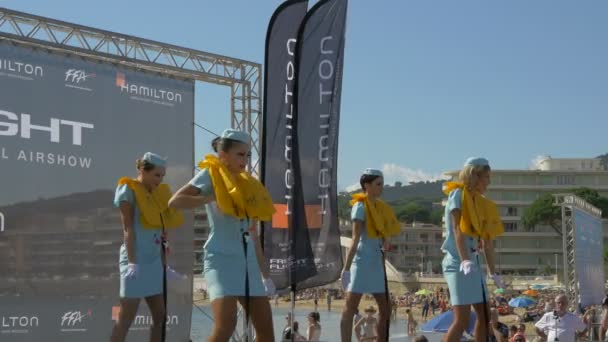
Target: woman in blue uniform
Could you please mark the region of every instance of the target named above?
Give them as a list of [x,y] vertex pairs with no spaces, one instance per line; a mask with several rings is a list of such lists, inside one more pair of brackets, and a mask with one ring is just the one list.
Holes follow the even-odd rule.
[[342,341],[351,341],[353,317],[356,312],[363,294],[367,293],[373,295],[379,307],[379,318],[376,335],[379,341],[388,340],[387,329],[390,316],[390,303],[387,298],[382,249],[387,237],[399,234],[400,226],[390,207],[379,199],[384,187],[382,171],[367,168],[360,178],[360,184],[364,193],[353,195],[351,218],[353,225],[352,240],[341,277],[343,287],[346,292],[346,300],[341,319],[341,331]]
[[221,136],[213,140],[212,146],[217,155],[207,155],[205,160],[199,164],[201,171],[170,200],[169,205],[176,208],[193,208],[205,205],[211,230],[204,248],[204,274],[210,297],[212,310],[215,322],[209,341],[228,341],[235,328],[237,316],[237,301],[247,310],[256,331],[256,338],[258,342],[274,341],[273,325],[270,305],[267,296],[274,294],[274,285],[268,274],[268,268],[262,250],[256,227],[258,220],[270,220],[274,211],[270,196],[264,187],[246,172],[250,154],[250,136],[244,132],[228,129]]
[[[490,169],[489,162],[484,158],[469,158],[466,162],[459,175],[460,183],[449,182],[444,185],[444,190],[448,195],[445,213],[446,238],[441,248],[445,255],[442,263],[443,273],[449,288],[450,299],[454,312],[454,320],[443,340],[448,341],[459,341],[468,325],[472,305],[477,317],[475,328],[475,341],[486,342],[488,337],[488,323],[489,309],[483,305],[490,299],[485,283],[485,277],[481,269],[479,254],[484,253],[488,269],[497,287],[502,288],[503,284],[499,275],[495,273],[494,254],[492,238],[501,233],[488,235],[482,234],[477,236],[467,233],[472,229],[486,229],[490,231],[489,223],[478,224],[486,227],[473,227],[474,217],[486,217],[494,219],[481,221],[493,223],[498,229],[502,228],[502,222],[496,221],[497,213],[493,208],[484,214],[483,207],[479,207],[479,202],[491,202],[482,196],[490,183]],[[464,224],[473,228],[463,228]]]
[[153,323],[150,332],[150,341],[161,341],[162,326],[166,317],[163,299],[163,260],[161,245],[163,238],[163,228],[167,228],[180,226],[182,222],[181,214],[166,206],[171,194],[169,187],[161,183],[165,175],[166,169],[166,161],[156,154],[148,152],[140,159],[136,161],[138,175],[136,179],[124,177],[119,180],[115,194],[114,203],[120,210],[123,228],[124,242],[120,249],[119,267],[120,271],[120,312],[112,333],[111,342],[124,342],[133,319],[136,315],[139,304],[141,298],[145,298],[153,319]]

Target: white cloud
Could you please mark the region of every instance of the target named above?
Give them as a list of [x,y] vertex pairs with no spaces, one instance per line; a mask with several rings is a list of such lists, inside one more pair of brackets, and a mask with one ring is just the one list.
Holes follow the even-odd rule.
[[345,191],[349,192],[356,191],[361,189],[361,187],[359,183],[356,183],[345,187]]
[[384,164],[382,168],[384,175],[384,180],[386,184],[392,185],[397,181],[401,181],[405,186],[411,182],[432,181],[442,180],[446,178],[440,174],[434,174],[426,172],[420,169],[416,170],[403,166],[395,164]]
[[[403,166],[395,164],[384,164],[382,167],[382,171],[384,175],[384,180],[385,184],[393,186],[396,181],[402,182],[404,186],[407,185],[411,182],[432,181],[443,180],[448,179],[440,174],[434,174],[426,172],[422,170],[416,170]],[[344,187],[340,190],[350,192],[359,190],[362,188],[358,182]]]
[[529,168],[532,170],[536,170],[540,169],[540,165],[539,163],[543,160],[548,158],[551,156],[543,155],[538,155],[530,161],[530,163]]

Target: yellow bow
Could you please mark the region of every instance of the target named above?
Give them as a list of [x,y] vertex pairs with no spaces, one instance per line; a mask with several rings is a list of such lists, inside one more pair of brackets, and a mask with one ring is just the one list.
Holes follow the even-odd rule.
[[168,202],[172,195],[170,188],[167,184],[161,184],[150,192],[137,180],[126,177],[122,177],[118,182],[118,186],[126,184],[134,193],[137,205],[141,214],[140,219],[143,227],[150,229],[171,228],[177,228],[183,224],[183,216],[181,212],[173,208],[168,208]]
[[400,225],[391,207],[383,201],[379,199],[375,200],[374,204],[371,204],[366,194],[362,193],[352,194],[352,199],[350,202],[351,206],[359,202],[363,202],[365,207],[367,232],[368,236],[372,238],[384,238],[400,234]]
[[497,206],[494,202],[477,193],[468,191],[462,182],[445,182],[443,185],[443,191],[447,196],[453,191],[457,189],[462,189],[462,198],[460,228],[461,232],[467,235],[488,240],[496,237],[504,233],[504,229]]
[[246,172],[241,173],[235,177],[221,162],[215,155],[206,155],[204,160],[198,164],[200,169],[208,169],[214,189],[217,205],[224,214],[243,219],[248,218],[261,221],[270,221],[275,211],[271,196],[263,185],[263,184]]

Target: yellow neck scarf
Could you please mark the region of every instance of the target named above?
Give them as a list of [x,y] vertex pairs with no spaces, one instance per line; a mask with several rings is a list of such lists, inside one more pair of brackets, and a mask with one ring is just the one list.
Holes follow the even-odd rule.
[[263,184],[246,172],[242,172],[236,177],[224,166],[216,156],[212,155],[206,155],[204,160],[198,164],[199,168],[204,169],[208,169],[214,189],[216,201],[219,207],[223,213],[237,218],[243,219],[248,218],[263,221],[270,221],[275,210],[271,197]]
[[168,202],[172,195],[170,188],[167,184],[161,184],[151,193],[137,180],[126,177],[122,177],[118,182],[118,186],[126,184],[134,192],[137,205],[141,214],[140,219],[144,228],[155,229],[167,228],[177,228],[183,224],[183,216],[181,212],[173,208],[168,208]]
[[350,202],[351,206],[359,202],[363,202],[365,207],[367,233],[370,238],[384,238],[400,234],[400,225],[391,207],[387,203],[377,198],[374,203],[371,204],[366,194],[362,193],[352,194],[352,199]]
[[462,202],[460,226],[461,232],[467,235],[488,240],[496,237],[504,233],[504,228],[496,204],[492,201],[477,193],[468,191],[462,182],[447,182],[443,184],[443,192],[448,196],[454,189],[462,189]]

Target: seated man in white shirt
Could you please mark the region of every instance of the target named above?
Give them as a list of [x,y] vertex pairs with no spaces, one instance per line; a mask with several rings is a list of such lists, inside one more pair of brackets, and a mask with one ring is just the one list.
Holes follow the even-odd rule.
[[555,311],[547,313],[535,324],[537,334],[548,342],[557,341],[557,339],[561,342],[574,342],[577,336],[582,337],[586,333],[587,327],[583,321],[576,315],[567,311],[568,303],[567,297],[564,295],[558,295],[555,300]]

